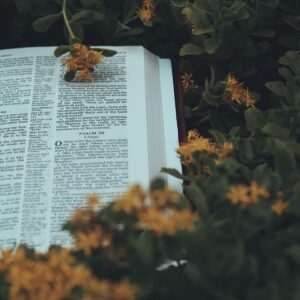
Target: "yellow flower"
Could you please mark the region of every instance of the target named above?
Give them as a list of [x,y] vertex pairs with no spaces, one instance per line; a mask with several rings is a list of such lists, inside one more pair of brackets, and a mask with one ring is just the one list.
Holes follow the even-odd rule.
[[258,186],[256,182],[252,182],[249,186],[242,184],[231,186],[227,195],[227,196],[231,203],[235,205],[239,204],[244,208],[252,204],[257,204],[260,200],[262,198],[267,198],[271,195],[270,194],[264,187]]
[[252,182],[249,188],[249,189],[251,196],[251,202],[254,204],[259,202],[260,198],[268,198],[270,195],[270,193],[263,187],[258,186],[256,182]]
[[137,185],[136,185],[132,187],[128,191],[118,198],[114,204],[114,210],[117,211],[123,211],[127,214],[131,214],[139,210],[144,206],[145,194],[141,187]]
[[137,287],[129,283],[129,281],[125,280],[121,282],[114,285],[113,290],[113,298],[111,299],[120,300],[134,300],[138,290]]
[[91,195],[87,197],[88,207],[89,210],[94,211],[95,207],[96,209],[97,203],[98,205],[100,203],[100,199],[98,195]]
[[147,228],[152,231],[158,236],[167,235],[175,235],[177,231],[184,230],[189,230],[193,229],[196,221],[199,218],[188,209],[180,211],[171,209],[164,211],[160,209],[154,207],[150,207],[145,211],[141,211],[138,215],[139,222],[138,227],[143,228]]
[[141,7],[137,10],[137,14],[140,20],[144,23],[149,23],[152,19],[154,15],[154,4],[153,0],[144,0],[143,3],[142,7]]
[[100,226],[96,226],[96,227],[87,231],[82,231],[76,232],[75,237],[76,241],[75,244],[75,248],[78,250],[83,250],[86,256],[90,256],[93,249],[100,247],[102,243],[104,238],[104,234]]
[[81,208],[79,208],[75,210],[70,220],[70,221],[72,224],[81,225],[79,224],[85,225],[89,224],[89,223],[93,216],[93,212],[89,210]]
[[0,273],[6,270],[12,264],[14,259],[14,255],[12,250],[0,250]]
[[193,140],[196,140],[200,138],[200,134],[199,133],[197,130],[189,130],[188,132],[187,139],[189,142]]
[[287,208],[289,204],[288,203],[284,201],[284,195],[282,191],[278,191],[277,194],[277,198],[275,202],[271,205],[271,211],[278,215],[282,215],[283,213]]
[[154,191],[150,193],[151,198],[154,206],[160,207],[164,207],[169,204],[174,204],[178,202],[180,197],[180,195],[178,192],[168,189],[170,188],[166,185],[163,190],[154,190]]
[[27,258],[23,248],[19,248],[15,253],[5,253],[5,256],[8,260],[9,267],[5,279],[9,286],[9,300],[60,300],[69,298],[73,298],[75,289],[81,291],[82,295],[80,299],[91,300],[133,300],[138,289],[127,280],[116,283],[110,282],[106,280],[98,280],[85,265],[77,264],[69,249],[53,249],[45,254],[37,254]]
[[183,88],[183,92],[187,92],[189,90],[195,90],[199,87],[192,78],[192,74],[189,74],[185,72],[180,76],[180,80],[182,88]]
[[228,96],[231,100],[236,102],[247,107],[254,106],[256,102],[256,101],[246,88],[244,88],[243,84],[238,82],[231,74],[229,74],[226,81],[226,91],[227,91],[229,95]]
[[218,149],[217,153],[219,157],[219,159],[223,159],[227,157],[232,153],[234,149],[234,145],[232,143],[228,142],[224,142],[224,144]]
[[232,186],[230,188],[229,192],[227,196],[231,202],[231,203],[235,205],[239,203],[248,203],[250,202],[249,197],[249,187],[245,185],[241,184],[240,185]]
[[278,215],[282,215],[284,211],[285,211],[288,206],[288,203],[281,200],[277,200],[276,202],[272,204],[271,209],[271,211]]
[[189,164],[193,162],[192,154],[197,151],[216,154],[217,158],[215,161],[217,163],[224,159],[232,153],[234,149],[234,145],[230,142],[226,142],[222,145],[217,145],[207,138],[202,137],[196,130],[190,130],[188,133],[187,142],[182,144],[178,149],[177,147],[177,152],[181,157],[183,164]]
[[72,72],[79,72],[77,79],[81,81],[89,79],[92,75],[93,70],[94,72],[94,67],[102,61],[104,57],[102,52],[90,50],[84,45],[79,43],[72,44],[69,57],[61,63],[67,65],[67,71]]
[[177,153],[181,155],[184,164],[188,164],[192,162],[193,162],[192,154],[197,151],[199,151],[209,153],[215,153],[216,151],[215,145],[207,138],[205,138],[196,133],[195,129],[194,131],[188,133],[188,141],[185,143],[181,144],[181,146],[177,149]]

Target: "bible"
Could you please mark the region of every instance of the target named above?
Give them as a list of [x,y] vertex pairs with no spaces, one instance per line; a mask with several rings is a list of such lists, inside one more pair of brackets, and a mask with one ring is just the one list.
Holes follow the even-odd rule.
[[[108,47],[118,52],[115,56],[107,58],[96,68],[91,79],[84,82],[68,82],[64,80],[65,66],[61,63],[63,58],[58,59],[53,56],[54,47],[40,47],[0,50],[0,197],[0,248],[11,248],[24,243],[42,251],[53,245],[71,246],[72,242],[69,236],[61,230],[61,226],[71,215],[75,208],[84,206],[86,195],[96,194],[100,196],[103,203],[107,203],[125,191],[130,184],[138,183],[147,188],[152,178],[158,175],[161,167],[181,168],[179,160],[176,156],[175,150],[178,145],[178,135],[171,62],[167,59],[161,59],[139,46]],[[179,182],[172,178],[167,178],[171,188],[179,189]]]

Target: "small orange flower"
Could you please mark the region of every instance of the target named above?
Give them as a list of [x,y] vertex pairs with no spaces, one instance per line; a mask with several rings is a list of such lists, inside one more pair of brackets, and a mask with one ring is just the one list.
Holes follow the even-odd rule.
[[187,92],[189,90],[195,90],[199,87],[192,78],[192,74],[189,74],[185,72],[180,76],[180,80],[182,88],[183,88],[183,92]]
[[235,205],[239,204],[244,208],[248,207],[249,205],[256,204],[263,198],[267,198],[271,195],[270,194],[264,187],[259,186],[256,182],[251,182],[250,186],[243,184],[235,185],[230,187],[229,192],[227,195],[228,198],[233,205]]
[[91,78],[94,67],[102,61],[104,57],[102,53],[97,51],[89,50],[84,44],[76,43],[72,45],[69,56],[66,60],[62,61],[63,64],[67,65],[67,72],[79,72],[77,80],[82,81],[86,80]]
[[284,202],[281,200],[277,200],[276,202],[272,204],[271,209],[271,211],[278,215],[282,215],[284,211],[285,211],[288,206],[288,203]]
[[271,211],[278,215],[282,215],[283,213],[287,208],[289,204],[290,203],[285,202],[283,196],[284,198],[284,196],[282,191],[278,191],[277,194],[277,198],[275,202],[271,205]]
[[138,227],[142,228],[146,228],[154,232],[158,236],[167,235],[174,236],[178,231],[185,230],[190,230],[194,229],[195,223],[198,218],[199,217],[188,209],[182,210],[181,211],[173,209],[166,210],[162,210],[154,207],[149,207],[147,210],[143,211],[138,214],[139,224],[138,222]]
[[114,210],[117,211],[123,211],[127,214],[131,214],[137,211],[143,207],[144,205],[144,201],[146,196],[144,192],[141,188],[140,186],[136,185],[131,187],[128,191],[118,198],[114,204]]
[[152,19],[154,15],[154,4],[153,0],[144,0],[143,3],[142,7],[141,7],[137,10],[137,14],[140,20],[144,23],[149,23]]
[[247,88],[246,90],[241,82],[240,84],[231,74],[229,74],[226,81],[226,90],[228,94],[224,97],[229,99],[247,107],[250,107],[255,105],[256,101],[253,97],[249,92]]
[[226,142],[222,145],[217,145],[207,138],[203,137],[195,130],[190,130],[188,133],[187,142],[182,144],[178,149],[177,147],[177,152],[181,157],[183,164],[189,164],[193,162],[192,154],[197,151],[207,153],[212,153],[217,155],[216,163],[220,161],[230,155],[234,149],[234,145],[230,142]]
[[93,229],[91,229],[87,231],[82,231],[76,232],[75,236],[76,240],[76,246],[75,246],[77,250],[83,250],[86,256],[90,256],[93,249],[100,247],[104,239],[104,234],[100,226],[98,226]]

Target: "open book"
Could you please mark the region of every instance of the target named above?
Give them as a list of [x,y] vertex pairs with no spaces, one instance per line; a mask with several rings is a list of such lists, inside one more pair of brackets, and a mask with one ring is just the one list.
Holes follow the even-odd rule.
[[[158,175],[161,167],[172,167],[180,169],[180,163],[176,156],[175,149],[178,145],[178,138],[172,74],[170,60],[160,59],[141,47],[108,47],[118,52],[114,57],[107,58],[96,69],[93,78],[87,82],[67,82],[63,79],[65,68],[53,55],[54,47],[0,50],[0,248],[11,247],[23,243],[44,251],[50,244],[69,246],[72,241],[66,233],[61,231],[61,226],[76,208],[84,205],[86,196],[92,194],[100,195],[103,203],[112,200],[126,190],[129,184],[138,183],[146,187],[151,179]],[[169,184],[174,188],[179,188],[179,183],[169,177]]]

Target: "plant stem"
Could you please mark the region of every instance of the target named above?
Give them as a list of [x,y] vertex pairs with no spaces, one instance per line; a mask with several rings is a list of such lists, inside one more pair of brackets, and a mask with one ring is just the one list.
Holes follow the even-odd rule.
[[63,3],[62,12],[65,24],[68,31],[71,39],[77,38],[76,37],[71,27],[66,13],[67,5],[67,0],[63,0]]
[[126,25],[130,22],[138,18],[138,16],[134,16],[132,17],[122,23],[125,25]]

